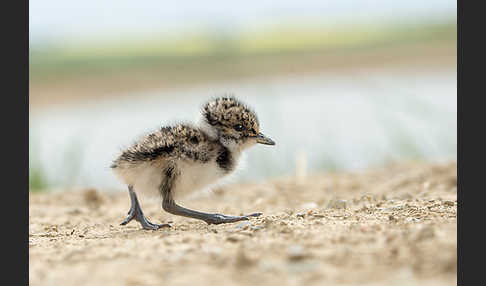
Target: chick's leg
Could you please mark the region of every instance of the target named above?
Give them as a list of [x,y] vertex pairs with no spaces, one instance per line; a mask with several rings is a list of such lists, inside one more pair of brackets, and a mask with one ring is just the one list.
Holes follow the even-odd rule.
[[192,218],[199,219],[204,221],[209,224],[216,224],[231,223],[239,221],[247,220],[251,217],[258,217],[263,213],[255,213],[243,216],[234,216],[228,215],[207,213],[191,210],[178,205],[171,199],[163,199],[163,209],[168,212],[172,214]]
[[139,222],[144,229],[149,230],[156,230],[163,227],[170,227],[170,225],[168,224],[154,224],[147,220],[143,213],[137,198],[136,194],[131,185],[129,185],[128,188],[131,201],[131,207],[126,218],[121,224],[121,225],[125,225],[129,223],[130,221],[134,219]]

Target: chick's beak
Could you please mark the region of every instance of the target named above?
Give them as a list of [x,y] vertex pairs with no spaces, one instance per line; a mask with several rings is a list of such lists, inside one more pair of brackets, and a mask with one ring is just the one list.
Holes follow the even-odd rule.
[[275,142],[273,140],[261,133],[257,133],[259,134],[256,137],[257,144],[258,143],[268,145],[275,145]]

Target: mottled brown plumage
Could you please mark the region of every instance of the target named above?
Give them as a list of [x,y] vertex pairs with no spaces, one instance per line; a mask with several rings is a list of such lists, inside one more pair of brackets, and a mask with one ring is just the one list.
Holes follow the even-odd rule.
[[113,163],[112,168],[129,168],[137,165],[143,162],[149,162],[157,160],[181,160],[206,162],[212,157],[217,155],[218,144],[216,140],[211,139],[199,128],[185,124],[180,124],[173,126],[163,127],[156,131],[147,135],[125,150],[122,153]]
[[259,132],[259,122],[255,112],[245,105],[233,97],[222,97],[208,102],[203,109],[203,114],[206,120],[209,124],[222,131],[231,134],[239,135],[234,132],[234,128],[239,124],[243,127],[241,134],[245,136],[256,136]]
[[163,209],[174,214],[200,219],[210,223],[224,223],[247,219],[248,216],[235,217],[216,214],[208,214],[189,210],[175,204],[174,197],[192,191],[200,189],[212,184],[235,169],[242,151],[257,143],[272,145],[276,144],[259,132],[260,126],[255,112],[234,97],[220,97],[209,101],[202,108],[201,120],[198,125],[186,124],[179,124],[171,126],[163,127],[145,136],[123,151],[114,161],[111,167],[121,180],[128,185],[132,204],[128,218],[121,224],[125,224],[134,218],[138,220],[145,229],[156,229],[160,227],[149,222],[144,217],[134,190],[155,191],[163,196]]

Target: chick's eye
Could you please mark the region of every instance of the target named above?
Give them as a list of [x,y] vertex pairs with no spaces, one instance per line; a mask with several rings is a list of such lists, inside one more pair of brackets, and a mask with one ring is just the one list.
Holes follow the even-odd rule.
[[232,127],[237,131],[242,131],[244,129],[243,125],[239,124],[235,125]]

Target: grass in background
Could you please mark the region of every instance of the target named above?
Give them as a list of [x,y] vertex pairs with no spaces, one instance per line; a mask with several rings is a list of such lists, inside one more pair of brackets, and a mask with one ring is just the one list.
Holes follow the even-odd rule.
[[44,191],[48,189],[50,185],[46,174],[43,169],[42,164],[37,163],[37,164],[33,166],[29,166],[29,191],[33,192],[37,192]]
[[42,162],[39,157],[40,147],[38,138],[31,133],[37,133],[30,130],[29,147],[29,191],[34,192],[43,192],[56,187],[62,186],[67,187],[76,185],[78,179],[82,176],[81,172],[83,149],[82,144],[77,140],[71,140],[71,142],[65,146],[64,150],[60,150],[63,155],[61,159],[62,168],[60,168],[59,175],[54,179],[49,178],[47,171],[48,165],[47,167],[48,162]]
[[75,43],[43,47],[34,47],[30,49],[30,82],[53,81],[82,76],[103,76],[143,70],[154,73],[161,72],[186,73],[190,68],[206,72],[215,70],[214,66],[230,59],[234,60],[259,61],[263,58],[271,58],[278,57],[281,62],[286,56],[300,54],[348,52],[352,51],[397,46],[414,43],[446,43],[455,45],[457,31],[455,21],[439,24],[425,24],[421,23],[411,26],[363,26],[330,30],[320,27],[281,27],[270,30],[231,34],[201,31],[177,37],[156,39],[129,39],[123,42],[85,43]]
[[38,141],[36,136],[32,134],[32,130],[29,130],[29,187],[29,191],[33,192],[46,191],[50,186],[50,182],[48,178],[46,173],[44,164],[39,158],[39,148]]

